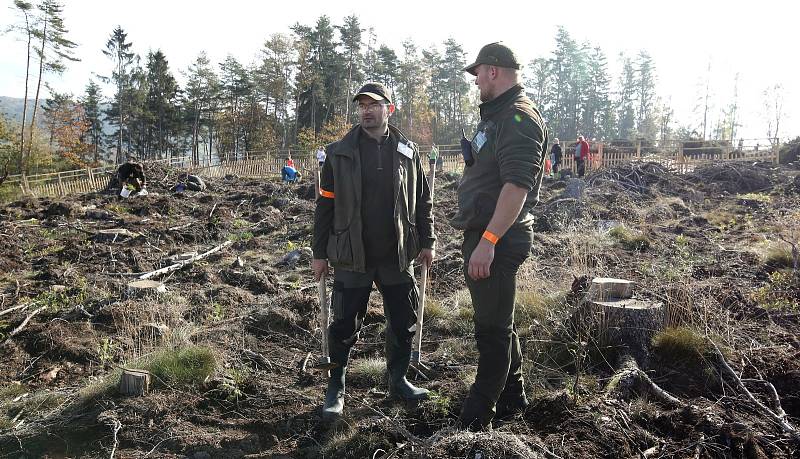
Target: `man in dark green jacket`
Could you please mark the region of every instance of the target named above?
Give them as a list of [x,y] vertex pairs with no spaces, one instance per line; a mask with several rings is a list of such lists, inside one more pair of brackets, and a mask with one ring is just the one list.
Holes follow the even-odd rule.
[[450,223],[465,232],[462,251],[465,262],[464,270],[474,309],[475,334],[479,356],[476,378],[462,407],[460,422],[463,427],[475,430],[489,428],[494,417],[505,417],[523,411],[527,405],[521,368],[522,358],[519,340],[514,327],[514,308],[517,270],[530,253],[532,242],[532,216],[529,209],[538,202],[543,173],[544,154],[548,140],[547,129],[540,113],[525,93],[519,82],[519,63],[514,53],[502,43],[491,43],[481,49],[475,62],[464,69],[475,76],[482,103],[479,108],[481,119],[471,143],[474,163],[465,169],[458,191],[459,211]]
[[414,386],[405,379],[411,355],[411,342],[415,329],[417,308],[419,301],[412,263],[416,259],[430,267],[434,256],[432,200],[417,146],[387,121],[394,110],[390,90],[380,83],[367,83],[354,97],[360,117],[360,124],[351,129],[342,139],[327,146],[327,157],[322,169],[315,217],[312,266],[316,281],[328,272],[328,261],[335,268],[332,298],[333,321],[329,329],[329,350],[331,361],[340,365],[331,371],[322,413],[325,420],[341,415],[344,403],[345,375],[351,347],[357,340],[374,282],[382,295],[388,324],[386,330],[386,356],[390,396],[408,400],[426,399],[428,391]]

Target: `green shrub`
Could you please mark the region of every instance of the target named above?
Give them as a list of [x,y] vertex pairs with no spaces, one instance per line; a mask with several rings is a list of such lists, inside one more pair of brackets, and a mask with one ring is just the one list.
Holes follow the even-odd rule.
[[794,312],[800,310],[800,272],[794,272],[790,270],[781,270],[773,272],[770,276],[768,284],[756,290],[752,295],[752,299],[758,303],[761,307],[768,309],[780,309]]

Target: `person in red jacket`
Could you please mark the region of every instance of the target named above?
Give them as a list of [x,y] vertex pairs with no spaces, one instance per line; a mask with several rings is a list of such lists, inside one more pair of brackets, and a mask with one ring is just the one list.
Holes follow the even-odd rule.
[[577,173],[578,177],[582,177],[585,175],[586,161],[591,159],[591,155],[589,143],[585,139],[581,134],[577,139],[577,143],[575,145],[575,152],[574,157],[577,169]]

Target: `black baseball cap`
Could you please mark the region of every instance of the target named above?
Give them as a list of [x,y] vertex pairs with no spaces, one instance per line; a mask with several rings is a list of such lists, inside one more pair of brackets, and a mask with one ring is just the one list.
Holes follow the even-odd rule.
[[476,75],[475,68],[482,64],[507,68],[520,69],[521,67],[515,54],[511,49],[500,42],[496,42],[485,45],[479,52],[475,62],[464,68],[463,70],[473,75]]
[[381,83],[375,82],[369,82],[360,88],[357,94],[353,98],[354,103],[360,95],[365,95],[377,101],[387,100],[389,104],[393,104],[391,90]]

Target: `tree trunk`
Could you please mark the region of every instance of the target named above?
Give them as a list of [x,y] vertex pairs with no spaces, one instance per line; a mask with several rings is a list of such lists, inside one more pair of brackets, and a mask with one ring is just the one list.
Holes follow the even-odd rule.
[[23,111],[21,124],[20,141],[20,151],[17,163],[18,169],[18,173],[22,174],[25,163],[24,135],[26,121],[29,84],[30,62],[32,32],[31,32],[27,13],[25,14],[26,22],[26,29],[28,34],[27,49],[26,74],[23,107]]
[[27,158],[31,158],[34,129],[36,117],[38,103],[43,75],[43,70],[45,58],[45,47],[47,36],[47,26],[49,22],[48,17],[45,17],[45,21],[42,36],[42,40],[40,52],[40,59],[39,74],[36,93],[34,102],[30,127]]
[[601,345],[619,350],[619,356],[629,355],[634,358],[641,368],[646,368],[649,361],[649,346],[654,334],[663,329],[664,317],[664,310],[661,303],[651,303],[634,299],[623,299],[610,301],[592,301],[591,304],[600,315],[601,319],[600,336]]

